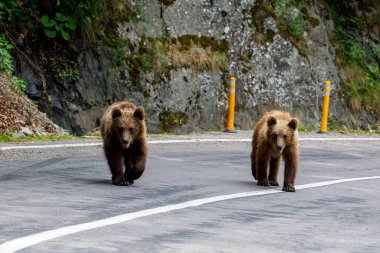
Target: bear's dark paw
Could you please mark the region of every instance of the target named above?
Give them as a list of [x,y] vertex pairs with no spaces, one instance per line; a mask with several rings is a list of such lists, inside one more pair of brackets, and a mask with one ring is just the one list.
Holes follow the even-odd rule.
[[259,181],[258,180],[257,185],[262,186],[270,186],[269,181]]
[[134,184],[134,180],[129,180],[128,183],[129,181],[129,185],[130,185]]
[[126,186],[130,185],[128,181],[123,179],[118,179],[120,180],[113,180],[113,184],[119,186]]
[[269,181],[269,184],[272,186],[279,186],[279,183],[276,181]]
[[292,186],[286,186],[284,185],[282,189],[282,191],[291,192],[295,192],[295,188]]

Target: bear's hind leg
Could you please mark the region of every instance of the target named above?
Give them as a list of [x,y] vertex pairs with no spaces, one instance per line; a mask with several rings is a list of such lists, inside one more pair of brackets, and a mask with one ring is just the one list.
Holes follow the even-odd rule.
[[251,168],[252,176],[253,176],[256,181],[257,179],[257,173],[256,162],[256,158],[258,142],[258,135],[255,130],[252,141],[252,145],[251,160]]
[[255,157],[254,152],[256,151],[252,150],[251,157],[251,166],[252,176],[253,176],[256,181],[257,179],[255,164]]

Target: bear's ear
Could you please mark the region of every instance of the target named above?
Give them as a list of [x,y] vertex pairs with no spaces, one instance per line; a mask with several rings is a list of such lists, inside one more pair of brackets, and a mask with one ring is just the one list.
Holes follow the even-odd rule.
[[134,112],[133,116],[139,119],[140,120],[144,120],[145,116],[145,113],[144,108],[139,106],[139,108],[138,106]]
[[112,119],[115,119],[121,116],[122,114],[121,110],[118,108],[114,108],[112,111],[111,116],[112,114]]
[[272,116],[270,116],[267,121],[267,126],[270,127],[276,124],[277,122],[276,118]]
[[296,130],[298,126],[298,120],[297,118],[293,118],[289,121],[288,125],[291,129]]

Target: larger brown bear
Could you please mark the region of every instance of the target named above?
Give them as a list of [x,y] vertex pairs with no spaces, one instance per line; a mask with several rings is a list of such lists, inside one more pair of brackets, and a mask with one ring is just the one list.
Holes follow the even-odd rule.
[[[284,181],[282,191],[293,192],[295,191],[294,183],[297,171],[298,163],[298,129],[297,131],[298,122],[298,118],[291,118],[289,113],[277,111],[272,111],[265,114],[256,124],[254,130],[252,143],[251,164],[252,174],[257,181],[257,185],[266,186],[278,186],[279,184],[277,180],[281,159],[283,158],[285,165],[285,170]],[[269,175],[268,172],[268,164],[269,166]]]
[[112,184],[117,185],[126,186],[131,184],[143,174],[145,168],[147,153],[147,144],[145,136],[146,132],[145,120],[145,113],[143,107],[137,107],[133,104],[128,102],[119,102],[111,105],[104,114],[101,121],[101,133],[103,138],[105,155],[112,174]]

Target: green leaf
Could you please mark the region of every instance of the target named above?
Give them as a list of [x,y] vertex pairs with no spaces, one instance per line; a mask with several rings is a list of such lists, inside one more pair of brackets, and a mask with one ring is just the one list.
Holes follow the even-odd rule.
[[44,31],[45,35],[49,38],[55,38],[56,36],[56,31],[54,30],[48,29],[44,29]]
[[77,25],[74,19],[70,16],[69,16],[67,20],[67,24],[66,22],[65,26],[72,30],[76,30],[77,26]]
[[61,30],[61,34],[63,39],[67,41],[71,39],[69,38],[71,38],[69,33],[63,30]]
[[45,15],[41,17],[41,23],[46,27],[51,27],[56,24],[56,21],[53,19],[48,19],[50,18],[46,15]]
[[55,25],[55,29],[58,31],[64,30],[64,24],[60,23]]
[[68,20],[68,16],[65,15],[58,12],[56,14],[56,20],[61,21],[63,22]]

